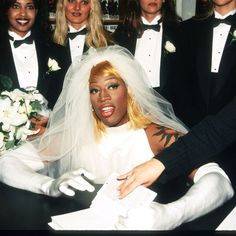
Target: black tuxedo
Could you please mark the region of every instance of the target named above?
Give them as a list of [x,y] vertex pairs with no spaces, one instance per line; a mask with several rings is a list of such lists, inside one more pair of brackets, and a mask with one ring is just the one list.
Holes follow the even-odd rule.
[[[213,156],[223,150],[232,143],[236,141],[236,97],[231,101],[219,112],[214,116],[209,116],[203,120],[198,124],[186,135],[182,137],[176,142],[156,156],[165,166],[166,170],[160,179],[161,182],[165,182],[170,180],[182,174],[188,174],[193,169],[197,167],[210,161],[214,160]],[[227,169],[227,173],[231,179],[232,183],[236,186],[236,173],[235,175],[236,158],[235,153],[233,153],[230,165]],[[221,157],[221,161],[224,162],[226,157],[222,155]]]
[[236,27],[236,13],[234,16],[234,21],[227,39],[224,49],[218,73],[214,76],[218,78],[212,78],[211,67],[212,42],[213,38],[213,16],[212,16],[205,20],[200,21],[192,19],[182,23],[182,40],[181,38],[182,46],[180,47],[179,58],[179,66],[180,70],[176,80],[172,86],[175,90],[173,93],[174,95],[171,100],[178,116],[191,127],[193,125],[201,121],[207,115],[215,114],[233,98],[236,94],[236,82],[235,78],[236,68],[236,41],[232,41],[232,34]]
[[[51,105],[50,98],[53,98],[55,94],[53,89],[51,90],[49,89],[51,81],[57,78],[64,78],[65,71],[63,55],[65,53],[64,48],[56,44],[54,44],[45,39],[44,39],[37,35],[32,32],[36,48],[38,63],[38,79],[37,88],[46,98],[49,102],[51,108],[54,104]],[[0,44],[1,59],[0,68],[0,74],[7,76],[12,80],[13,85],[11,89],[20,88],[18,77],[9,40],[7,32],[4,31],[1,35],[0,38],[1,43]],[[53,71],[47,74],[49,68],[48,67],[48,62],[49,58],[54,59],[58,62],[59,66],[63,69],[57,71]]]
[[[203,120],[207,116],[216,114],[233,99],[236,95],[236,41],[233,41],[232,33],[236,28],[236,13],[234,16],[234,22],[231,27],[224,49],[221,60],[218,73],[211,73],[211,61],[213,34],[213,16],[201,21],[193,19],[188,20],[182,23],[181,30],[182,39],[178,55],[179,69],[177,79],[172,81],[172,96],[171,101],[178,117],[186,124],[191,127]],[[223,136],[227,141],[227,134],[224,128],[225,123],[231,114],[226,112],[225,121],[221,118],[222,125],[218,123],[219,129],[212,123],[205,124],[200,132],[203,132],[204,134],[202,142],[207,143],[209,139],[216,138],[216,143],[213,145],[222,145],[224,142],[218,140]],[[236,148],[235,143],[224,150],[222,147],[221,151],[214,157],[214,161],[218,162],[230,177],[236,179],[233,175],[232,163],[236,162],[235,156]],[[200,147],[199,151],[195,149],[193,154],[194,158],[197,155],[201,156]],[[204,129],[211,129],[211,133],[204,132]],[[194,139],[190,138],[190,142],[198,142]],[[235,115],[235,109],[232,109],[232,115]],[[208,150],[207,145],[203,149]],[[212,134],[212,138],[207,136]]]
[[[156,88],[157,91],[164,96],[168,96],[168,80],[171,79],[172,75],[174,74],[175,68],[175,53],[167,53],[167,52],[164,46],[167,41],[169,41],[175,45],[175,47],[178,43],[178,28],[165,25],[164,21],[163,23],[162,50],[161,56],[160,73],[160,87]],[[114,41],[121,46],[127,48],[134,56],[135,52],[137,39],[137,33],[135,32],[131,32],[129,31],[127,26],[123,24],[122,24],[118,26],[116,30],[113,34]]]

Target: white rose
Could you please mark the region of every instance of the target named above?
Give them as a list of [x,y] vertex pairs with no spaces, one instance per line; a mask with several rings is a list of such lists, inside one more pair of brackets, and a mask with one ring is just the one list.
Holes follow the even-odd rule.
[[4,143],[4,135],[1,131],[0,133],[0,149],[3,147]]
[[174,44],[169,41],[166,41],[165,45],[165,49],[169,52],[172,53],[176,52],[176,49],[174,45],[172,45]]
[[8,141],[12,141],[15,140],[15,136],[16,128],[13,126],[10,127],[10,132],[8,134],[9,136]]
[[0,101],[0,111],[4,111],[8,109],[9,109],[9,108],[11,105],[11,100],[8,98],[6,98]]
[[26,114],[21,114],[17,113],[13,115],[12,113],[10,117],[9,115],[9,121],[11,125],[15,126],[19,126],[27,122],[28,118]]
[[53,59],[49,58],[48,63],[49,71],[56,71],[60,69],[61,69],[58,65],[57,61]]
[[11,127],[9,123],[8,122],[4,122],[2,126],[2,130],[6,132],[9,132]]

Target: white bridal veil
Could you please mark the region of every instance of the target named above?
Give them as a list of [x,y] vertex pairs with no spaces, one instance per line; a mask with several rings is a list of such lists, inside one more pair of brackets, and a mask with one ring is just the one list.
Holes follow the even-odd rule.
[[80,148],[86,145],[90,146],[90,152],[94,152],[94,161],[96,164],[96,146],[94,132],[94,124],[90,100],[89,85],[89,79],[91,68],[98,63],[107,60],[117,69],[128,87],[133,91],[134,98],[141,108],[144,114],[148,114],[153,122],[176,130],[185,134],[187,130],[184,126],[176,117],[170,103],[152,89],[148,81],[142,66],[138,63],[130,52],[119,46],[110,46],[105,48],[95,49],[91,49],[83,56],[81,60],[75,60],[69,69],[66,75],[62,92],[50,116],[48,128],[44,135],[40,138],[32,142],[38,150],[43,160],[53,162],[50,166],[50,173],[55,177],[68,170],[79,168],[76,164],[76,159],[78,161]]

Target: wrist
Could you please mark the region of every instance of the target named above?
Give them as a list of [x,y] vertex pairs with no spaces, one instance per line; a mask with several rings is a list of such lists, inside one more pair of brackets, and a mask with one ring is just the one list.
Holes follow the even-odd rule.
[[165,167],[163,163],[159,160],[155,158],[152,159],[153,163],[158,171],[158,173],[162,174],[161,173],[165,170]]

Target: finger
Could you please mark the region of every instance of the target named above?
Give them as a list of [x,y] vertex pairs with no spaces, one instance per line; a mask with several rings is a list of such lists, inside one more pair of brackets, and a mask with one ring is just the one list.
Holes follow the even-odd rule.
[[137,187],[140,185],[135,181],[130,182],[127,184],[128,183],[124,183],[129,181],[126,181],[123,183],[125,185],[121,187],[119,191],[120,191],[120,193],[119,198],[121,199],[128,195],[130,193]]
[[127,173],[121,175],[117,177],[117,180],[126,180],[127,178],[127,176],[131,176],[133,174],[131,172],[127,172]]
[[73,188],[80,191],[85,191],[86,189],[82,184],[72,179],[71,179],[67,181],[68,185]]
[[90,192],[93,192],[95,189],[95,187],[88,182],[82,177],[80,176],[78,176],[72,179],[84,187],[85,189],[86,190]]
[[73,171],[73,174],[78,175],[84,176],[83,175],[87,178],[91,180],[94,180],[95,178],[95,176],[91,173],[87,171],[82,168],[79,169],[75,171]]
[[74,196],[75,194],[75,192],[71,189],[68,187],[67,183],[63,182],[65,183],[61,183],[59,186],[59,191],[65,194],[66,195],[70,196]]

